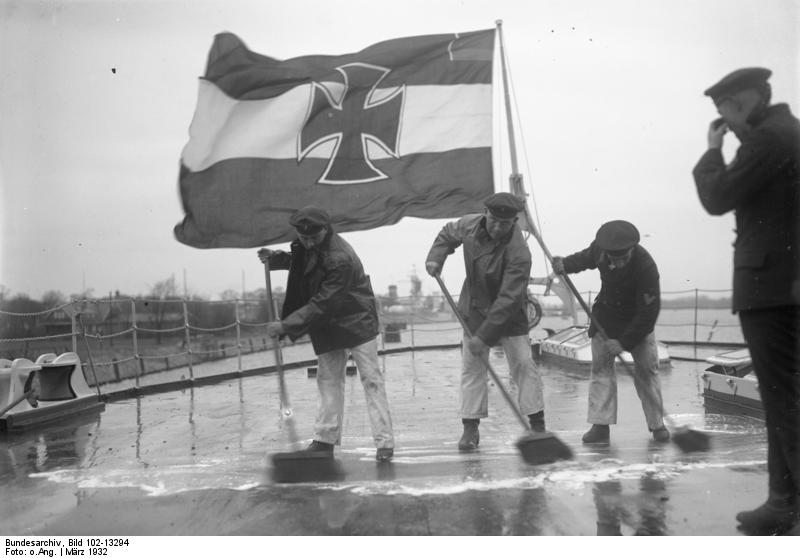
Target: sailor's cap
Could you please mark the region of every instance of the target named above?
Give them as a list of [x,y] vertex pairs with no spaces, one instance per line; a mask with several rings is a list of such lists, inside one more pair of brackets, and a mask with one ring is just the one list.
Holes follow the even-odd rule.
[[298,210],[290,217],[289,222],[301,235],[308,236],[314,235],[318,233],[324,228],[330,224],[330,215],[323,209],[312,206],[307,206]]
[[764,68],[756,67],[740,68],[732,72],[704,91],[704,95],[711,97],[715,103],[730,95],[749,89],[754,88],[758,89],[764,86],[771,75],[771,70]]
[[634,225],[629,222],[622,220],[616,220],[605,223],[596,232],[595,243],[601,249],[611,253],[620,252],[624,252],[639,242],[640,238],[639,232]]
[[518,213],[524,210],[524,203],[518,197],[506,192],[500,192],[492,195],[484,202],[485,207],[489,210],[492,215],[499,218],[506,219],[515,217]]

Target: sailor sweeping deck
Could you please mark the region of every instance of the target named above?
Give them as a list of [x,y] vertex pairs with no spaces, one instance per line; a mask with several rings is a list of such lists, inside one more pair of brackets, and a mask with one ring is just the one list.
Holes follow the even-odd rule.
[[319,362],[317,381],[320,399],[313,440],[307,450],[315,454],[320,453],[333,457],[334,447],[341,444],[345,396],[345,376],[348,353],[353,357],[364,389],[374,442],[377,448],[375,458],[380,462],[391,460],[394,452],[394,436],[383,375],[378,363],[377,347],[378,321],[376,303],[370,282],[358,257],[348,243],[332,230],[330,217],[325,210],[309,206],[296,211],[290,220],[299,238],[291,245],[291,253],[261,249],[258,257],[273,269],[289,269],[288,284],[280,321],[272,321],[267,326],[267,333],[273,337],[287,335],[292,341],[308,333]]
[[500,192],[486,199],[484,213],[468,215],[445,225],[435,239],[426,259],[426,270],[433,278],[438,276],[448,255],[453,253],[457,247],[463,246],[466,275],[456,314],[464,319],[463,369],[460,390],[463,433],[458,446],[461,451],[475,450],[479,444],[479,421],[488,416],[487,357],[491,345],[502,344],[509,362],[511,376],[518,387],[518,402],[521,412],[527,416],[534,432],[545,432],[543,384],[531,354],[526,311],[527,287],[531,266],[531,256],[517,223],[517,215],[524,207],[521,200],[509,193]]
[[[614,367],[615,357],[625,351],[632,353],[635,366],[635,386],[641,400],[648,428],[657,442],[666,442],[671,437],[663,422],[662,399],[657,367],[658,361],[654,327],[660,308],[660,293],[658,268],[649,253],[639,244],[640,236],[635,226],[627,221],[617,220],[602,224],[588,248],[564,258],[554,257],[553,268],[557,274],[574,273],[589,269],[599,269],[602,286],[592,310],[593,319],[588,335],[592,338],[592,363],[588,418],[593,427],[583,436],[584,443],[608,443],[610,426],[617,423],[617,388]],[[597,335],[600,323],[607,335]]]

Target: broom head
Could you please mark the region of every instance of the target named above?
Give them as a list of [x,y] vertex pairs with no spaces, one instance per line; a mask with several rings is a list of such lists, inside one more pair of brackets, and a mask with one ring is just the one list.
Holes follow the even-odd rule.
[[672,441],[685,453],[709,451],[711,445],[711,439],[709,435],[705,433],[689,429],[688,427],[681,427],[672,432]]
[[530,432],[516,441],[516,446],[520,451],[525,462],[532,465],[537,465],[551,463],[561,460],[568,460],[573,458],[573,452],[568,446],[552,433],[548,432],[538,433],[534,432]]
[[339,462],[335,460],[330,452],[297,451],[273,454],[271,458],[272,464],[271,476],[274,482],[279,483],[326,482],[339,480],[344,478],[344,472]]

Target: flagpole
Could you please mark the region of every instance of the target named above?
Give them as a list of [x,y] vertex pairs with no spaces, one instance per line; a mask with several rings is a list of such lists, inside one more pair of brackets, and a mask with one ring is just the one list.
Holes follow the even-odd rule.
[[548,262],[552,263],[552,256],[544,243],[542,238],[531,216],[527,201],[527,194],[523,182],[523,177],[518,171],[515,136],[514,131],[508,82],[506,62],[502,31],[502,20],[496,20],[500,50],[500,56],[506,113],[509,138],[509,145],[511,158],[512,172],[509,178],[511,193],[523,199],[527,230],[535,237],[547,258]]
[[509,180],[510,192],[524,200],[526,221],[522,226],[535,236],[548,256],[548,260],[552,259],[545,248],[533,221],[527,201],[527,194],[523,182],[523,177],[518,171],[515,136],[508,83],[508,75],[505,54],[502,30],[502,20],[496,20],[500,50],[500,56],[503,86],[509,142],[512,170]]
[[[515,184],[515,180],[519,180],[519,185],[521,188],[522,176],[518,174],[518,170],[515,138],[510,101],[506,63],[502,30],[502,20],[496,20],[500,50],[500,56],[504,95],[509,141],[512,169],[512,173],[510,178],[513,191]],[[518,194],[524,192],[514,192]]]
[[[512,173],[510,177],[510,189],[513,194],[523,199],[525,218],[528,231],[535,237],[548,262],[552,265],[553,257],[534,222],[527,201],[527,195],[524,188],[522,175],[518,173],[513,124],[511,114],[510,99],[508,87],[506,63],[502,34],[502,20],[496,20],[500,45],[501,63],[510,145],[512,168]],[[563,273],[559,277],[567,286],[591,320],[592,316],[590,309],[583,300],[578,290],[567,274]]]

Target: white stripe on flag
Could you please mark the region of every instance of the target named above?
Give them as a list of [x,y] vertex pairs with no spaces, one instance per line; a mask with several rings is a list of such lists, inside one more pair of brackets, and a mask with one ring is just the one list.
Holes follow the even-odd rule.
[[[310,98],[310,84],[299,86],[275,98],[264,100],[239,100],[231,98],[209,81],[200,79],[197,108],[190,127],[190,138],[182,153],[182,162],[190,171],[198,172],[222,160],[247,157],[271,159],[297,159],[297,136],[302,125]],[[490,83],[465,85],[447,85],[407,86],[402,118],[399,152],[401,156],[406,154],[443,152],[461,148],[490,147],[492,142],[492,92]],[[331,154],[332,144],[327,142],[308,156],[327,159]],[[377,159],[391,157],[378,147],[369,145],[370,158]],[[385,90],[375,90],[379,99]],[[324,84],[332,89],[341,84]]]

